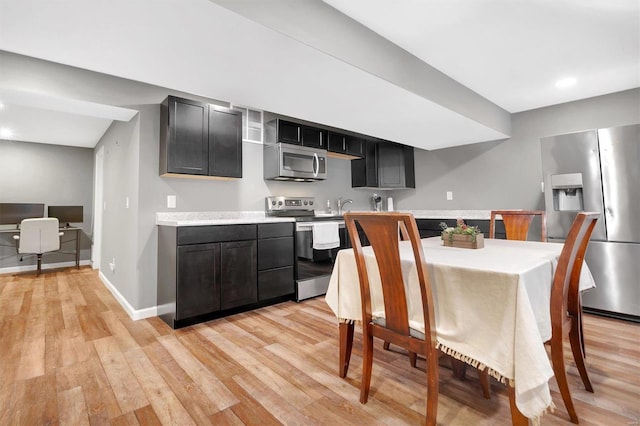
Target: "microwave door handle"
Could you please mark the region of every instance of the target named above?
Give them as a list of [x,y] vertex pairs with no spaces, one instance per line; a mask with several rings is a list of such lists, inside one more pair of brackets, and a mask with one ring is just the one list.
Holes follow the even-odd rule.
[[315,152],[313,155],[313,173],[314,177],[317,177],[319,172],[319,161],[318,156]]

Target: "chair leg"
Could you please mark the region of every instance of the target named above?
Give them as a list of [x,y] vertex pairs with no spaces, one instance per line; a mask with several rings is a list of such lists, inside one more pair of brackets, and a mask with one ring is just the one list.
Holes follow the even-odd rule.
[[[411,367],[414,368],[416,367],[417,359],[417,354],[413,352],[409,352],[409,359]],[[386,341],[384,341],[383,344],[383,349],[385,350],[389,350],[390,346],[390,343]]]
[[42,254],[37,254],[37,276],[39,276],[41,272],[41,268]]
[[417,357],[417,353],[413,352],[409,352],[409,359],[411,367],[414,368],[416,367]]
[[578,417],[574,407],[569,388],[564,360],[564,355],[562,338],[556,338],[552,337],[551,344],[551,354],[553,371],[563,400],[572,423],[578,424]]
[[427,390],[426,413],[426,424],[432,426],[436,426],[438,404],[439,382],[439,369],[438,356],[437,351],[433,350],[427,354],[427,365],[426,369],[427,379]]
[[467,365],[466,363],[451,356],[449,356],[450,361],[452,370],[454,377],[455,377],[460,380],[464,380],[466,376],[466,371]]
[[364,329],[369,326],[367,324],[363,324],[363,368],[361,385],[360,402],[363,404],[367,403],[371,379],[373,356],[373,336]]
[[347,375],[353,343],[354,329],[354,323],[340,323],[339,326],[340,355],[339,356],[339,376],[343,378]]
[[578,324],[580,320],[575,318],[573,320],[572,327],[569,333],[570,345],[575,363],[586,390],[593,393],[594,391],[586,367],[582,341]]
[[486,367],[484,370],[478,370],[478,374],[479,380],[481,387],[482,392],[485,399],[490,399],[490,384],[488,370]]

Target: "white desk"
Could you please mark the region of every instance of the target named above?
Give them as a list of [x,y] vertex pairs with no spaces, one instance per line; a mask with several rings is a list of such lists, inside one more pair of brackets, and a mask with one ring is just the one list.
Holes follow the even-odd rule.
[[[486,239],[484,249],[465,249],[443,246],[440,237],[422,239],[424,252],[434,293],[437,337],[440,348],[461,358],[466,362],[479,368],[488,367],[490,375],[514,385],[516,406],[526,417],[537,418],[552,404],[548,383],[553,373],[543,342],[551,337],[550,313],[550,291],[556,264],[562,249],[562,244]],[[338,253],[325,300],[343,325],[361,320],[361,303],[358,277],[353,250],[349,249]],[[408,284],[409,314],[413,327],[424,330],[421,315],[419,289],[412,252],[408,242],[401,242],[401,257]],[[384,311],[377,267],[371,248],[365,248],[372,290],[372,310]],[[350,343],[342,340],[352,338],[341,325],[341,360],[348,360]],[[585,264],[582,270],[580,288],[584,290],[594,286],[593,278]]]

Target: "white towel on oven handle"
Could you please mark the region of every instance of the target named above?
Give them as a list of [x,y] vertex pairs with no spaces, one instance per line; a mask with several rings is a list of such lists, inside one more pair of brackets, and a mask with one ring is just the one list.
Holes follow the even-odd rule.
[[312,225],[313,249],[322,250],[336,248],[340,246],[339,231],[339,223],[331,221],[329,222],[314,222]]

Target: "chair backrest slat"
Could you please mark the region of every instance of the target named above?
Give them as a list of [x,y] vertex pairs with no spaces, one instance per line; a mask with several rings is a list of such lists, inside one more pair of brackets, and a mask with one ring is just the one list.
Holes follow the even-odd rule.
[[400,244],[410,244],[417,269],[418,280],[420,284],[423,316],[425,324],[425,335],[432,339],[433,348],[435,345],[435,323],[430,282],[416,223],[412,214],[392,212],[388,213],[350,213],[345,214],[344,219],[354,250],[360,282],[363,316],[363,321],[371,321],[370,273],[367,269],[362,244],[357,229],[361,229],[372,247],[379,271],[385,310],[385,327],[398,334],[409,335],[409,317],[407,305],[406,285],[400,257]]
[[568,313],[575,316],[580,308],[579,281],[584,258],[590,238],[600,213],[596,212],[580,212],[576,216],[565,241],[554,275],[551,297],[551,312],[552,334],[561,333],[564,320]]
[[540,217],[541,221],[541,241],[546,241],[546,212],[539,210],[492,210],[490,218],[490,223],[489,238],[495,238],[495,224],[496,216],[500,215],[504,225],[507,239],[512,240],[527,240],[527,237],[530,225],[535,217]]

